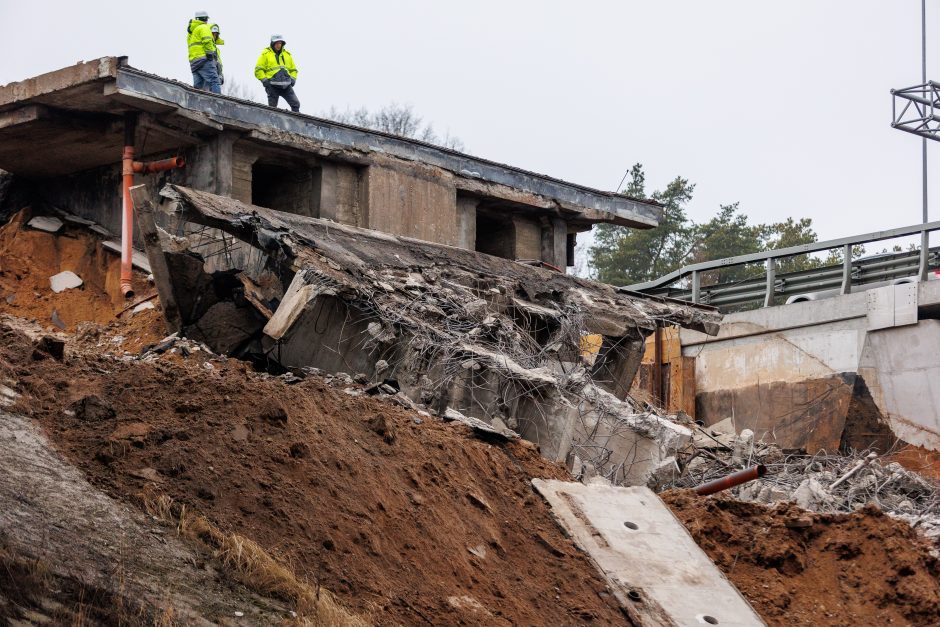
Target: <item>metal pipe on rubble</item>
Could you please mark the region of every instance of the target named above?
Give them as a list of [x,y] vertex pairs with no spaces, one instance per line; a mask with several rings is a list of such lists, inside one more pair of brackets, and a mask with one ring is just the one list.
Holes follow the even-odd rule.
[[761,465],[758,465],[736,472],[726,476],[706,483],[699,486],[694,490],[697,495],[704,496],[716,493],[756,479],[764,476],[767,470],[765,466]]
[[133,253],[133,205],[130,193],[130,188],[133,184],[134,173],[149,174],[184,167],[186,161],[180,156],[152,162],[140,162],[134,160],[135,152],[134,147],[137,117],[137,113],[127,112],[124,118],[124,148],[122,158],[122,219],[121,266],[120,285],[122,293],[125,298],[133,297],[132,281],[133,271],[132,267]]

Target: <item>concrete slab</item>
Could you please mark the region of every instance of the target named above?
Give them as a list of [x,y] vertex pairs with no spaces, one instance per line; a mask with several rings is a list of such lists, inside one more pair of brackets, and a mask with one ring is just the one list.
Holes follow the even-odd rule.
[[27,224],[29,227],[51,233],[56,233],[62,228],[63,224],[62,220],[54,217],[42,216],[35,216]]
[[80,287],[83,283],[82,279],[77,275],[70,271],[64,271],[50,277],[50,282],[51,288],[55,293],[59,293],[65,290]]
[[638,625],[690,625],[756,626],[765,624],[747,602],[704,553],[657,495],[645,487],[620,487],[534,479],[532,484],[551,506],[553,515],[580,548],[586,552],[605,577],[630,618]]

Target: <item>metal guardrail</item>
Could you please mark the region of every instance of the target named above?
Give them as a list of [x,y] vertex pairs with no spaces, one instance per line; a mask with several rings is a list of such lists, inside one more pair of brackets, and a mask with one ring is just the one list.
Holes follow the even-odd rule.
[[[921,235],[922,242],[927,241],[927,233],[940,230],[940,221],[931,222],[825,241],[766,251],[689,265],[652,281],[626,286],[622,289],[719,306],[741,304],[762,299],[765,307],[774,305],[774,295],[799,293],[839,288],[840,294],[850,294],[853,287],[875,282],[910,276],[916,276],[926,281],[928,271],[940,264],[940,248],[931,250],[925,245],[916,251],[888,254],[864,259],[852,260],[852,246],[913,235]],[[777,276],[778,261],[790,257],[829,250],[843,248],[843,263],[839,266],[831,266]],[[701,277],[704,272],[757,263],[764,262],[764,276],[735,282],[709,286],[701,287]],[[689,279],[688,285],[673,287],[674,283]]]

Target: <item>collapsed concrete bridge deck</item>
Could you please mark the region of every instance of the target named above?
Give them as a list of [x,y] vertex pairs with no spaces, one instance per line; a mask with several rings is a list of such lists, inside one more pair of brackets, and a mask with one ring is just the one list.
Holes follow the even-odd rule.
[[[609,286],[488,255],[248,205],[232,199],[169,184],[161,194],[173,222],[210,227],[236,237],[251,249],[230,267],[206,273],[204,259],[207,246],[198,236],[178,237],[158,231],[145,185],[132,190],[168,325],[206,343],[216,351],[250,359],[265,367],[308,368],[362,375],[379,383],[392,379],[410,399],[441,415],[453,412],[511,428],[539,444],[548,457],[561,461],[573,455],[616,469],[617,479],[643,482],[648,474],[691,437],[687,429],[635,406],[626,396],[644,351],[644,338],[660,324],[676,324],[714,335],[721,316],[710,308],[627,294]],[[604,336],[598,356],[582,354],[581,339],[590,333]]]

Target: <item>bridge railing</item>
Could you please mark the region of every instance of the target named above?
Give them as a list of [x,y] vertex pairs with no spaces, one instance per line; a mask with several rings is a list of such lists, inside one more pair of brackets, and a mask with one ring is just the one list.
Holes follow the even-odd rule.
[[[688,265],[652,281],[625,286],[624,290],[671,297],[719,306],[738,304],[763,299],[763,306],[773,306],[775,294],[838,288],[841,294],[851,294],[853,284],[858,285],[875,281],[915,275],[925,281],[930,268],[937,266],[940,250],[930,251],[928,233],[940,230],[940,221],[921,224],[738,256]],[[840,248],[844,251],[842,267],[832,266],[788,274],[785,280],[778,280],[777,271],[780,261],[787,258]],[[921,234],[921,248],[917,251],[866,259],[852,260],[853,246]],[[705,272],[759,263],[764,263],[764,276],[721,285],[707,286],[707,294],[703,299],[701,279]],[[672,287],[681,280],[687,285],[680,288]]]

